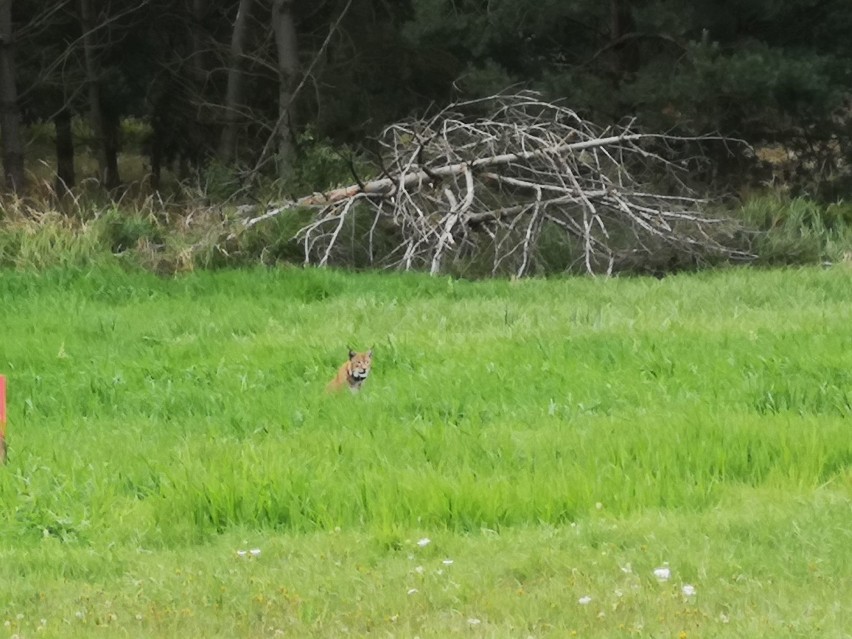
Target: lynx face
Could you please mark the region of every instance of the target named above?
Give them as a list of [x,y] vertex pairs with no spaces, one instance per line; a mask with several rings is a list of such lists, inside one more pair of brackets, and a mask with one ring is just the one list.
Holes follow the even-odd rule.
[[360,353],[349,350],[349,368],[350,386],[353,382],[362,383],[367,378],[370,372],[372,360],[372,349],[366,352]]
[[372,357],[373,353],[371,349],[365,352],[356,352],[350,349],[348,360],[340,367],[336,376],[327,387],[327,391],[332,392],[340,390],[346,386],[354,393],[358,392],[371,371]]

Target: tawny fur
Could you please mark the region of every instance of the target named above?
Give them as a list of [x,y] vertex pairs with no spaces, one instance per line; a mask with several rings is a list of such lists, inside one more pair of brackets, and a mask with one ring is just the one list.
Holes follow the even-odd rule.
[[346,387],[353,393],[358,392],[369,374],[371,368],[372,356],[372,349],[368,350],[370,351],[359,353],[350,350],[348,360],[340,367],[336,376],[326,387],[326,392],[334,392],[339,391]]

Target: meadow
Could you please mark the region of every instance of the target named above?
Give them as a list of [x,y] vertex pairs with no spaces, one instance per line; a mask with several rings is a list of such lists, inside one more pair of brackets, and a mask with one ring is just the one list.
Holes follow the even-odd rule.
[[[654,278],[565,278],[474,282],[412,274],[353,273],[291,268],[206,271],[167,278],[113,266],[0,272],[0,371],[8,377],[9,459],[0,477],[0,637],[273,637],[388,636],[411,637],[851,637],[852,627],[852,271],[848,263],[829,268],[735,269]],[[375,349],[374,372],[359,395],[326,396],[323,389],[351,347]]]

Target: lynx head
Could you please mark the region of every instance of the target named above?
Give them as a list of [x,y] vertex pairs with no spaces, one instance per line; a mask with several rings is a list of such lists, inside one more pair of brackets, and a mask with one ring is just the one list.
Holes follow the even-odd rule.
[[352,384],[363,382],[368,377],[371,367],[373,353],[372,348],[365,352],[355,352],[350,347],[349,354],[349,376]]

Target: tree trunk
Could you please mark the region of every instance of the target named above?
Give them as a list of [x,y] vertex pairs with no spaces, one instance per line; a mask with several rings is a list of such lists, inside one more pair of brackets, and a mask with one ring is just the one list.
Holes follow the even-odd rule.
[[95,146],[98,160],[100,179],[106,188],[112,188],[119,183],[119,178],[117,164],[117,137],[106,122],[101,101],[101,91],[94,29],[93,0],[79,0],[79,5],[87,89],[88,89],[89,117],[95,140]]
[[640,56],[638,42],[634,36],[636,27],[631,8],[631,0],[611,0],[611,41],[615,43],[614,50],[617,57],[618,75],[620,80],[626,73],[635,73],[640,68]]
[[57,194],[62,195],[75,186],[74,146],[73,145],[71,112],[63,107],[54,117],[54,122],[56,135],[55,146],[57,165],[57,170],[55,188]]
[[244,49],[247,30],[248,17],[254,0],[240,0],[232,34],[226,93],[225,100],[224,125],[220,139],[219,158],[223,164],[230,164],[234,159],[236,152],[237,133],[239,117],[238,107],[244,103],[242,73]]
[[279,177],[288,177],[293,168],[295,151],[294,142],[293,96],[298,70],[298,52],[296,30],[292,10],[293,0],[275,0],[272,15],[278,62],[279,88],[279,114],[275,133],[278,137],[277,168]]
[[25,186],[24,158],[20,127],[20,115],[18,106],[14,54],[14,38],[11,14],[12,0],[0,0],[0,140],[6,187],[15,192],[22,192]]
[[186,94],[187,107],[195,112],[196,116],[186,120],[186,127],[177,145],[177,155],[180,159],[180,170],[189,172],[190,165],[197,167],[201,164],[203,158],[216,151],[216,139],[209,140],[211,120],[215,122],[219,115],[218,111],[211,111],[213,100],[207,99],[210,70],[210,37],[205,26],[209,11],[209,0],[192,0],[192,16],[190,27],[191,64],[189,68],[190,80]]
[[205,52],[202,22],[206,14],[206,8],[207,0],[192,0],[192,23],[190,35],[191,41],[191,67],[194,80],[198,91],[201,93],[206,82],[206,76],[207,68],[205,62],[206,57]]
[[119,185],[118,155],[120,136],[120,118],[116,115],[111,115],[103,114],[103,141],[105,164],[104,183],[107,188],[111,189]]
[[163,158],[163,145],[164,133],[161,118],[155,109],[151,122],[152,130],[150,138],[149,154],[150,170],[150,186],[154,191],[158,191],[160,187],[161,181]]

